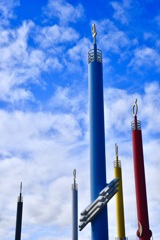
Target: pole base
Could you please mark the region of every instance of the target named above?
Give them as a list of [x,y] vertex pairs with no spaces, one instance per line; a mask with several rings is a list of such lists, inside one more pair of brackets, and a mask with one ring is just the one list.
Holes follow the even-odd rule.
[[115,240],[128,240],[128,238],[126,237],[116,237]]

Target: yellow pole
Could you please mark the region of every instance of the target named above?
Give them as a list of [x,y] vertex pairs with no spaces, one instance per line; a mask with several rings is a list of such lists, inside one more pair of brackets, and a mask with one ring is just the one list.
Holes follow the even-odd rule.
[[116,160],[114,162],[114,176],[115,178],[119,178],[119,185],[117,194],[115,195],[116,201],[116,217],[117,235],[117,239],[126,239],[125,234],[124,212],[123,199],[123,195],[122,178],[121,167],[121,163],[118,159],[118,148],[117,144],[115,144],[116,158]]

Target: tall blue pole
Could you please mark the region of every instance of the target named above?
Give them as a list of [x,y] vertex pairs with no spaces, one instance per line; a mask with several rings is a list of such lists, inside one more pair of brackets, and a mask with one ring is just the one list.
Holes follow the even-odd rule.
[[[92,25],[92,32],[94,39],[94,48],[88,52],[89,82],[89,92],[90,114],[90,165],[91,187],[91,202],[93,202],[98,196],[100,192],[106,185],[106,173],[105,150],[105,144],[104,121],[104,114],[103,91],[103,84],[102,61],[102,54],[101,50],[97,49],[96,38],[97,33],[96,32],[95,25]],[[93,220],[91,224],[92,232],[92,240],[108,240],[108,221],[107,206],[102,209],[102,210]]]
[[78,187],[76,183],[76,170],[73,171],[74,179],[74,183],[72,185],[72,240],[78,240]]

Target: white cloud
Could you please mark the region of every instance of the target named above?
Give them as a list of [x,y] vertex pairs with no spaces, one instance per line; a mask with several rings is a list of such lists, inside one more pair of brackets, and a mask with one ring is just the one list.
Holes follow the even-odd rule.
[[159,52],[155,49],[145,46],[146,47],[139,48],[135,50],[134,55],[134,56],[130,62],[128,66],[131,67],[136,70],[142,67],[146,68],[151,67],[155,67],[156,70],[159,71],[160,61],[160,56]]
[[130,7],[131,3],[131,0],[124,0],[120,3],[115,1],[111,2],[111,4],[113,8],[115,11],[113,15],[113,18],[118,21],[122,23],[123,24],[129,24],[129,17],[128,10],[129,10],[131,6]]
[[76,6],[71,5],[71,4],[64,0],[49,0],[48,6],[46,7],[45,11],[47,16],[51,17],[49,18],[57,17],[60,22],[60,23],[64,24],[68,24],[70,22],[75,22],[79,19],[83,17],[83,8],[81,4],[79,4]]
[[76,44],[76,45],[69,49],[67,53],[70,59],[75,61],[78,62],[83,61],[85,64],[86,66],[87,62],[87,57],[86,57],[88,54],[88,49],[89,49],[91,45],[90,41],[86,38],[83,38],[79,40]]
[[[84,59],[86,64],[86,59],[87,47],[90,43],[86,39],[80,40],[79,43],[81,47],[75,46],[75,42],[79,39],[79,34],[71,27],[67,27],[55,25],[42,27],[36,26],[34,22],[30,21],[24,21],[21,26],[14,30],[9,27],[6,31],[4,28],[0,29],[1,34],[0,41],[0,50],[2,54],[0,61],[0,100],[13,103],[14,102],[30,100],[33,101],[35,99],[30,87],[28,87],[30,83],[39,85],[39,87],[43,87],[45,85],[41,75],[44,72],[57,71],[61,71],[65,67],[70,71],[75,71],[75,66],[73,63],[73,59],[77,58],[76,53]],[[31,39],[38,46],[34,47],[35,46],[29,43]],[[83,44],[83,52],[81,48]],[[77,70],[79,67],[77,64]]]
[[60,44],[70,42],[76,42],[79,37],[78,33],[72,28],[70,27],[66,27],[55,25],[48,27],[41,28],[43,29],[38,29],[38,35],[36,38],[36,39],[40,45],[41,46],[44,48],[50,47],[51,48],[55,48],[55,44],[56,46],[56,51],[55,49],[56,53],[58,48],[57,44]]
[[115,26],[113,22],[107,19],[100,22],[97,22],[96,24],[98,31],[99,34],[98,39],[99,47],[105,51],[109,51],[113,53],[119,54],[122,53],[123,49],[131,45],[133,43],[131,42],[126,33],[120,30]]
[[[85,104],[86,104],[87,100],[86,101],[83,94],[78,92],[76,94],[75,89],[74,89],[67,87],[57,87],[56,91],[55,91],[54,95],[51,99],[49,104],[51,108],[57,107],[56,108],[60,110],[61,112],[63,108],[63,112],[64,111],[76,112],[76,114],[80,113],[82,109],[82,105]],[[76,96],[76,99],[73,97]]]
[[[110,88],[105,90],[105,100],[107,104],[105,105],[106,121],[106,136],[111,136],[111,131],[115,136],[117,132],[118,133],[123,132],[127,133],[130,128],[130,121],[132,113],[132,109],[131,107],[133,104],[136,97],[139,98],[139,97],[140,96],[132,94],[134,95],[132,97],[128,97],[128,93],[124,90],[117,89],[115,92],[114,89]],[[118,118],[118,122],[117,120]]]
[[33,33],[34,30],[37,29],[34,23],[31,21],[26,22],[24,21],[22,25],[18,28],[14,30],[9,29],[7,30],[2,29],[2,35],[0,41],[0,49],[1,53],[0,66],[0,82],[1,80],[0,89],[0,99],[4,101],[11,102],[15,102],[21,100],[33,100],[34,97],[29,88],[27,90],[27,86],[29,83],[38,84],[42,83],[41,77],[41,73],[48,70],[52,65],[52,69],[61,69],[62,67],[56,55],[47,55],[45,51],[39,48],[34,48],[28,43],[29,39]]
[[1,1],[0,4],[0,25],[9,25],[9,20],[13,18],[15,18],[14,12],[15,8],[15,7],[19,6],[19,0],[7,0],[5,1]]
[[144,32],[144,34],[143,35],[145,40],[151,40],[155,38],[154,34],[150,32]]

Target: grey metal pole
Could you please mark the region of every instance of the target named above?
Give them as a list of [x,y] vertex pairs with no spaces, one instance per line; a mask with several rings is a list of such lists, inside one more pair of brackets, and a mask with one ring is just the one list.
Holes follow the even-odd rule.
[[73,173],[74,179],[74,183],[72,185],[72,240],[78,240],[78,187],[76,183],[76,169],[74,169]]

